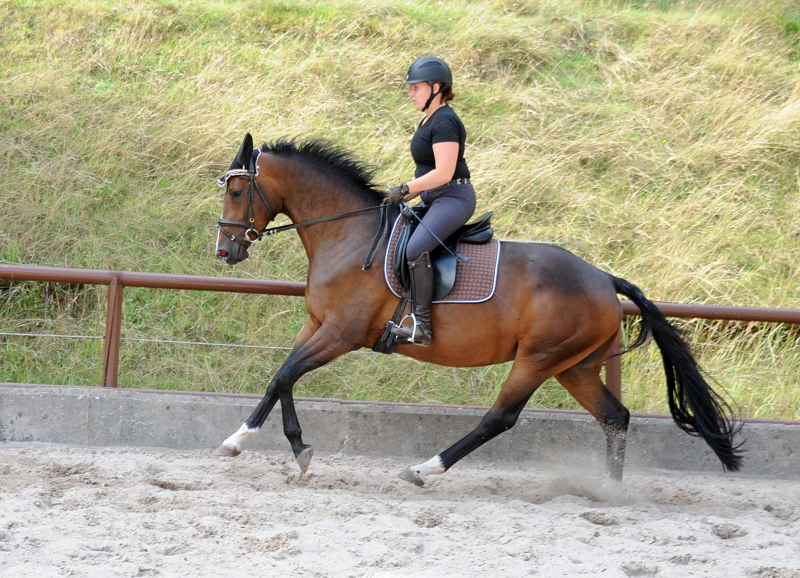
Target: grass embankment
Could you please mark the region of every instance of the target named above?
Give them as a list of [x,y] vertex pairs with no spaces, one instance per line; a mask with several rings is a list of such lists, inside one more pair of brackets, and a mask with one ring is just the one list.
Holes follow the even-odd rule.
[[[213,259],[212,248],[222,199],[212,180],[227,168],[246,130],[258,141],[287,136],[328,137],[380,168],[379,180],[397,184],[412,174],[407,142],[418,119],[399,83],[412,59],[431,52],[446,58],[455,72],[456,107],[470,133],[467,156],[479,194],[479,211],[493,210],[499,237],[558,242],[595,265],[640,285],[652,300],[790,308],[800,308],[800,81],[800,13],[791,1],[536,1],[438,2],[430,1],[154,2],[61,0],[0,2],[0,262],[303,280],[307,261],[295,234],[278,235],[258,246],[250,260],[231,271]],[[301,299],[125,289],[124,338],[290,346],[305,317]],[[800,419],[800,348],[797,328],[701,322],[688,325],[701,362],[729,392],[746,416]],[[297,395],[478,404],[490,404],[509,366],[475,370],[436,369],[399,358],[355,353],[300,380]],[[123,386],[261,392],[287,351],[162,344],[124,340],[120,381]],[[22,283],[0,289],[2,331],[102,336],[106,289]],[[101,341],[0,336],[0,380],[97,385]],[[634,411],[665,412],[663,377],[654,346],[624,360],[625,401]],[[530,405],[574,408],[574,401],[550,382],[536,394]]]

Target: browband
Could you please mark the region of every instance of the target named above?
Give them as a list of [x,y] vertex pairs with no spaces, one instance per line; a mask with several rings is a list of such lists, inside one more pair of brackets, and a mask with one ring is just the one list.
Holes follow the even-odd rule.
[[250,171],[247,167],[241,167],[243,166],[236,167],[234,163],[225,174],[225,175],[216,180],[219,187],[225,187],[229,179],[233,177],[241,177],[248,178],[252,174],[257,177],[258,175],[258,159],[262,153],[260,149],[253,150],[253,156],[251,160],[251,164],[254,168],[254,173]]

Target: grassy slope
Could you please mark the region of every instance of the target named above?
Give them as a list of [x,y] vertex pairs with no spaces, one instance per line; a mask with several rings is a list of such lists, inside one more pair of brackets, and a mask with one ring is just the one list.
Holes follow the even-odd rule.
[[[479,191],[479,210],[493,210],[500,237],[555,241],[602,268],[639,284],[653,300],[800,308],[800,33],[800,13],[791,1],[675,2],[671,1],[317,2],[146,2],[61,0],[57,1],[0,1],[0,262],[303,280],[306,267],[301,245],[291,233],[269,239],[239,268],[228,271],[211,256],[221,197],[212,182],[228,165],[245,131],[265,141],[286,135],[330,138],[380,167],[379,180],[398,183],[412,172],[406,144],[418,119],[399,83],[409,62],[423,53],[441,54],[455,70],[458,110],[471,134],[467,156]],[[124,337],[289,346],[303,321],[302,300],[128,289],[126,293]],[[800,419],[800,348],[797,329],[751,324],[690,324],[701,359],[750,416]],[[508,366],[471,371],[426,367],[406,360],[355,353],[300,381],[298,395],[489,404]],[[260,391],[286,350],[217,348],[125,341],[120,380],[128,386]],[[0,291],[2,331],[103,335],[104,288],[17,284]],[[100,341],[0,337],[0,378],[13,381],[97,384]],[[666,411],[655,347],[626,358],[625,401],[635,411]],[[565,393],[548,383],[531,404],[572,408]]]

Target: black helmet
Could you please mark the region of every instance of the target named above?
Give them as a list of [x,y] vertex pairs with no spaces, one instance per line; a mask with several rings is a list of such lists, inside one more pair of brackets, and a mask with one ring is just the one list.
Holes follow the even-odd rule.
[[427,82],[433,88],[433,83],[438,83],[442,85],[440,92],[445,92],[452,87],[452,74],[448,65],[441,59],[434,57],[423,57],[416,60],[409,68],[404,84],[409,84],[423,82]]

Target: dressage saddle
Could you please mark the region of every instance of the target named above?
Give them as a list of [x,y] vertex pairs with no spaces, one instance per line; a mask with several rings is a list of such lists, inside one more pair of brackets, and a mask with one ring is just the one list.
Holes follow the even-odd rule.
[[[472,223],[464,225],[444,241],[444,246],[440,245],[431,253],[431,262],[434,272],[434,301],[441,300],[449,294],[455,284],[457,264],[459,259],[466,261],[470,259],[457,251],[457,243],[486,244],[493,238],[493,230],[491,226],[491,218],[494,212],[488,212]],[[406,292],[409,288],[410,278],[407,259],[405,255],[408,241],[429,207],[407,207],[406,211],[411,211],[414,215],[402,216],[404,220],[393,255],[393,265],[395,272]]]

